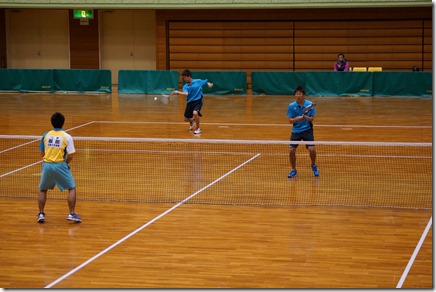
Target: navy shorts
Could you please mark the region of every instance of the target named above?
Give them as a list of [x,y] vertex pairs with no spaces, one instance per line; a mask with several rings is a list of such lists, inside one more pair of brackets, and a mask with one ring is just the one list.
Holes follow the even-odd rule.
[[201,98],[198,100],[197,100],[187,103],[184,115],[185,118],[192,118],[193,116],[193,112],[196,111],[197,111],[200,117],[202,116],[200,112],[201,109],[203,104],[203,99]]
[[[290,141],[314,141],[314,137],[313,130],[311,127],[311,129],[298,133],[294,133],[294,131],[291,135]],[[299,144],[290,144],[290,148],[297,148]],[[310,146],[314,146],[314,144],[306,144],[306,148],[308,148]]]

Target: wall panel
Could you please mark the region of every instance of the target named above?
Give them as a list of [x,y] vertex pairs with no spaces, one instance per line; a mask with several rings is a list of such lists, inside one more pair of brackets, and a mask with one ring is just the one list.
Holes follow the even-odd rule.
[[0,68],[5,68],[7,67],[7,63],[6,44],[6,26],[5,9],[1,8],[3,9],[0,9]]
[[181,70],[187,68],[203,70],[227,70],[231,69],[246,70],[249,82],[251,70],[262,70],[305,71],[312,70],[331,71],[339,52],[345,53],[352,66],[382,66],[384,71],[410,71],[415,64],[427,71],[432,71],[432,11],[430,7],[406,7],[404,8],[327,9],[227,10],[195,10],[185,14],[175,10],[157,11],[157,68]]
[[[416,20],[366,20],[340,21],[315,21],[295,22],[295,70],[331,70],[337,53],[343,52],[352,67],[381,67],[385,70],[397,70],[406,71],[411,70],[414,64],[421,64],[422,57],[423,26],[422,21]],[[326,51],[333,53],[336,49],[336,55],[327,56]],[[396,51],[397,45],[402,52]]]
[[175,70],[182,70],[186,68],[193,70],[216,70],[279,69],[292,70],[292,61],[293,31],[292,22],[270,21],[272,22],[258,21],[173,21],[168,24],[169,51],[170,69]]
[[70,48],[70,69],[100,69],[99,37],[98,18],[98,11],[94,9],[94,18],[89,20],[89,25],[80,25],[80,19],[73,19],[73,10],[69,10],[69,26]]

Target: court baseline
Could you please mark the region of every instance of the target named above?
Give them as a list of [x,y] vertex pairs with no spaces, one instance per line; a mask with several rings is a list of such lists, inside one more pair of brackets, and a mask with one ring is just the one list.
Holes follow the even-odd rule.
[[[340,125],[320,124],[316,124],[317,127],[334,127],[345,128],[343,127],[350,128],[402,128],[423,129],[432,128],[432,126],[418,126],[396,125]],[[289,127],[290,125],[286,123],[282,124],[262,124],[252,123],[254,124],[248,123],[222,123],[206,122],[202,122],[203,125],[231,126],[251,126],[270,127],[274,126],[275,127]],[[140,122],[124,121],[93,121],[94,123],[119,124],[134,124],[165,125],[186,125],[186,122],[144,122],[138,121]]]

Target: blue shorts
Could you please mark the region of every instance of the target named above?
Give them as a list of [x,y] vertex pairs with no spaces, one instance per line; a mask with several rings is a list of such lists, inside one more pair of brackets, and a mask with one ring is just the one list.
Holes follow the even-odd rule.
[[[292,133],[291,136],[290,140],[293,141],[314,141],[314,137],[313,130],[311,127],[311,129],[304,131],[300,133]],[[290,148],[297,148],[299,144],[290,144]],[[308,148],[310,146],[315,146],[312,144],[306,144],[306,148]]]
[[74,179],[68,166],[66,162],[54,163],[44,162],[42,165],[42,174],[39,186],[39,190],[43,190],[54,189],[56,184],[62,192],[67,189],[72,189],[76,187]]

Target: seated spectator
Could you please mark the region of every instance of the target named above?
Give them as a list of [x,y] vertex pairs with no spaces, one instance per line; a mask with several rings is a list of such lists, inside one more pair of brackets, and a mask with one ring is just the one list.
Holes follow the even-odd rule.
[[342,71],[346,72],[349,71],[349,64],[343,53],[339,53],[338,56],[338,60],[334,65],[334,71]]
[[418,68],[419,67],[413,66],[412,71],[417,72],[415,71],[420,71],[420,69]]

